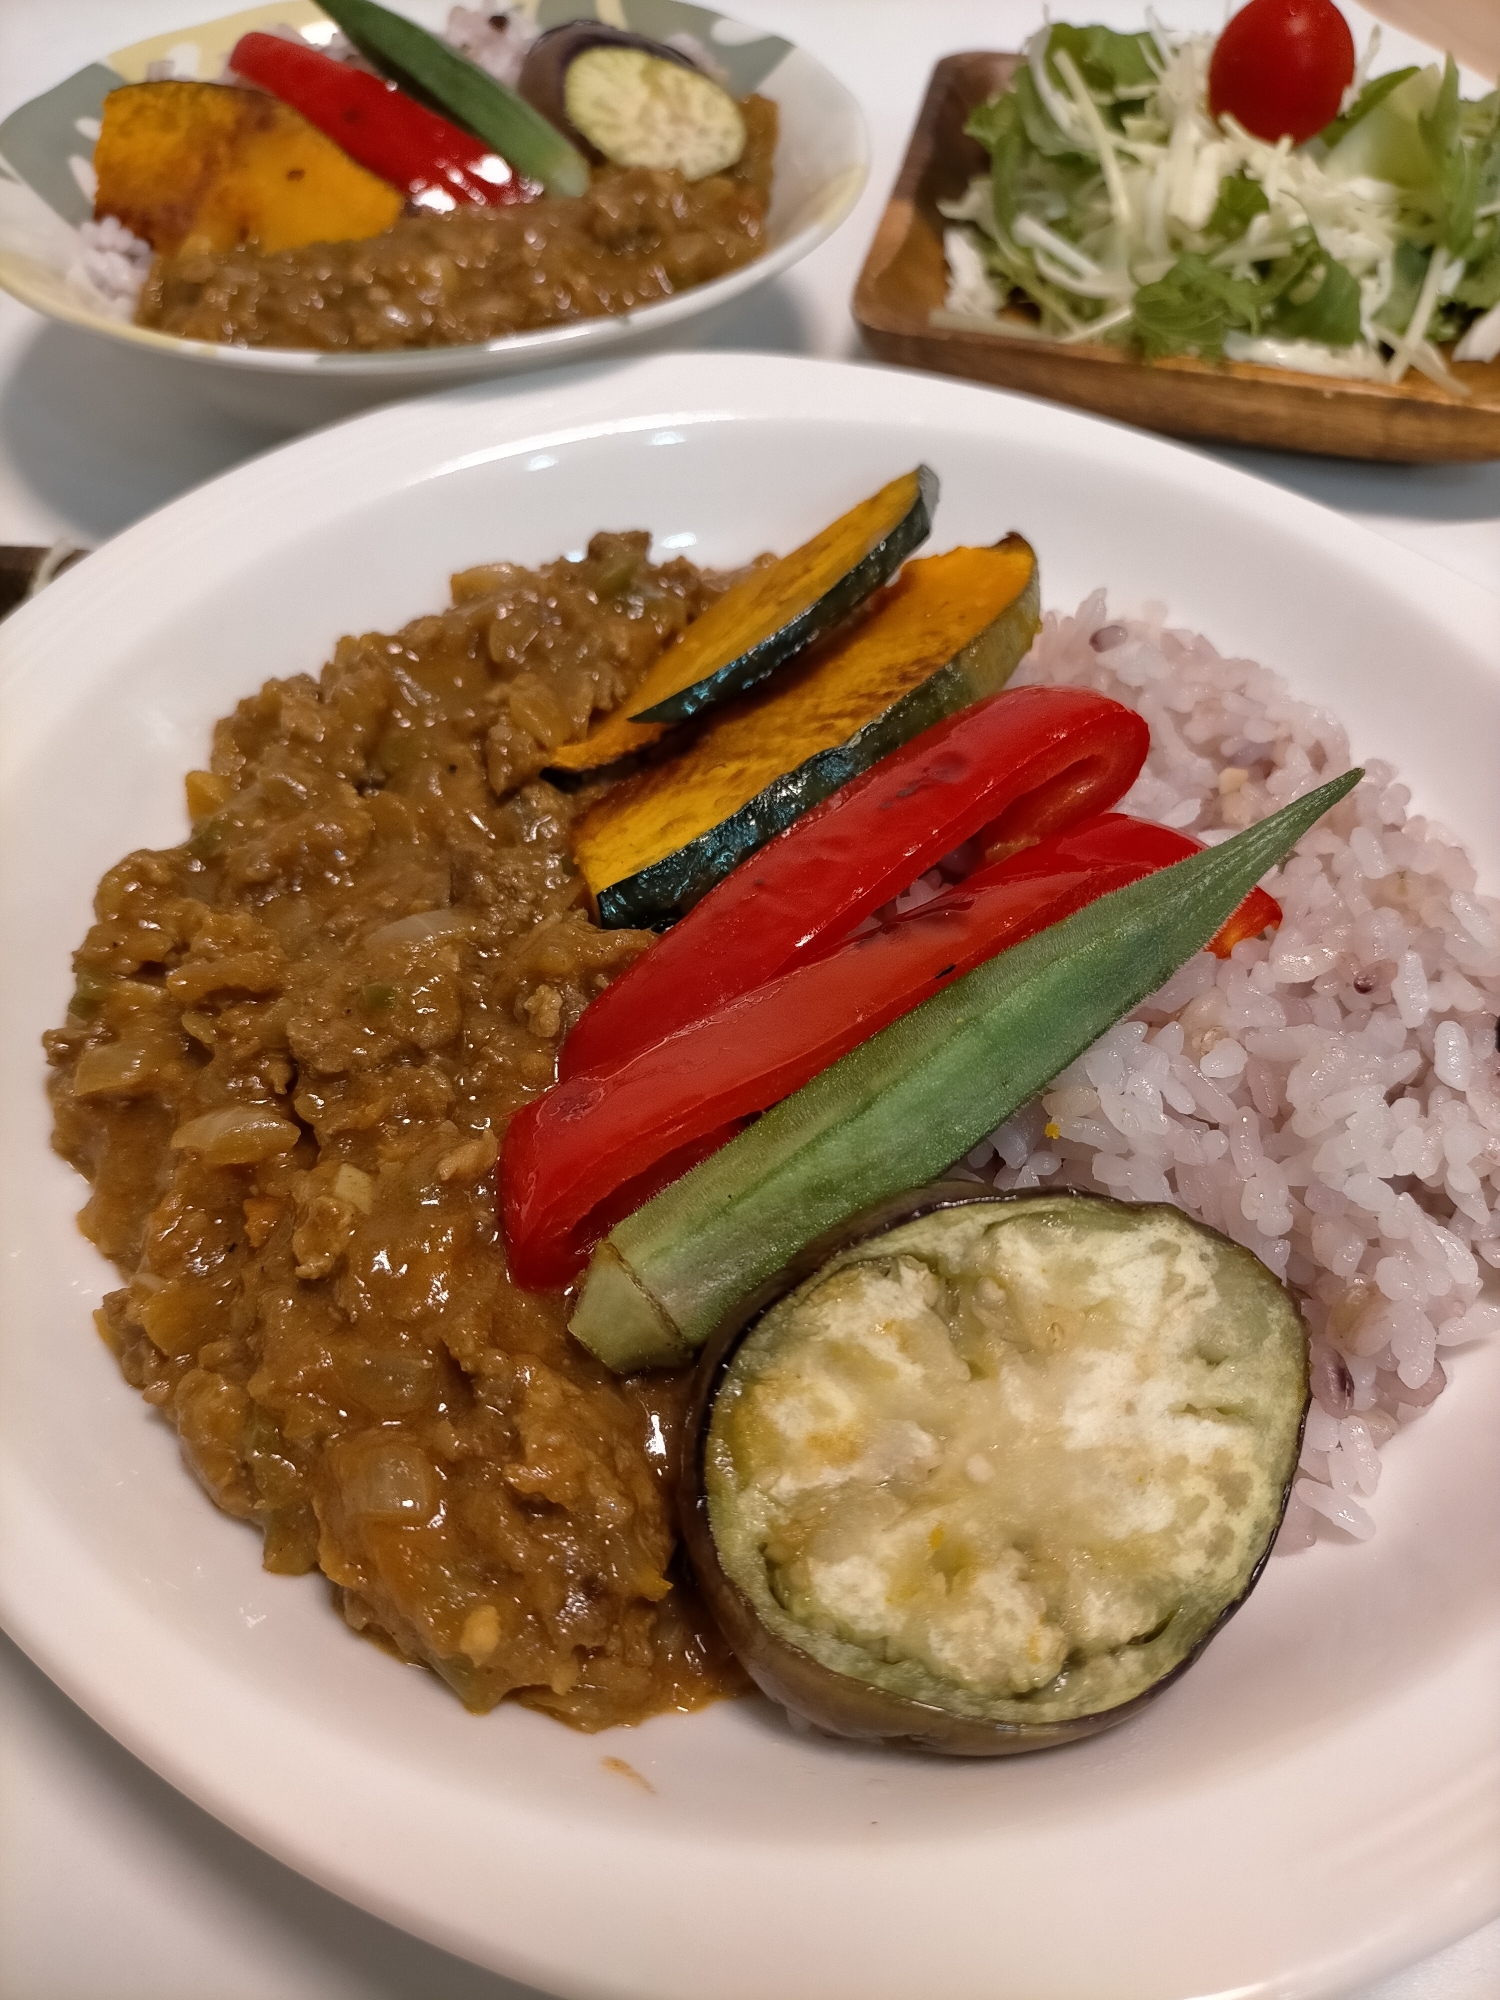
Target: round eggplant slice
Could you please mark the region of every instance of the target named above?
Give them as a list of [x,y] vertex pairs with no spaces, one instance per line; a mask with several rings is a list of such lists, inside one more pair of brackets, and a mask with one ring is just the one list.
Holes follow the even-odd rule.
[[743,155],[747,132],[738,106],[728,92],[693,68],[642,51],[599,47],[580,55],[567,67],[564,104],[571,124],[608,159],[619,166],[679,170],[690,183],[727,170]]
[[632,48],[691,68],[687,56],[648,37],[591,21],[576,21],[546,30],[529,47],[517,83],[518,92],[596,161],[604,156],[569,123],[565,100],[566,72],[574,59],[592,48]]
[[528,53],[518,85],[523,96],[593,157],[621,165],[680,170],[689,181],[726,170],[740,158],[747,140],[743,119],[734,99],[677,49],[646,37],[587,21],[553,29],[539,38]]
[[701,1586],[730,1644],[765,1693],[827,1731],[958,1754],[996,1755],[1073,1741],[1126,1719],[1183,1672],[1247,1595],[1268,1558],[1294,1476],[1308,1401],[1307,1339],[1295,1299],[1252,1253],[1173,1208],[1063,1191],[1003,1196],[953,1182],[887,1203],[816,1247],[735,1312],[700,1364],[683,1474],[683,1533]]
[[537,36],[520,74],[520,94],[595,160],[612,160],[616,166],[676,167],[689,181],[724,172],[744,151],[744,120],[734,99],[676,47],[627,30],[581,19]]

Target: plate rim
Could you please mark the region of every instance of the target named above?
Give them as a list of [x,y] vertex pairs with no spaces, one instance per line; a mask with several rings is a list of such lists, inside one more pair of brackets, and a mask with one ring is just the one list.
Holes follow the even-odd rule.
[[[870,420],[898,385],[907,412],[920,405],[921,422],[998,412],[991,429],[998,438],[1011,423],[1088,438],[1104,453],[1125,454],[1148,470],[1165,469],[1190,487],[1270,508],[1309,538],[1425,593],[1424,613],[1471,645],[1500,637],[1500,597],[1321,505],[1172,443],[1066,409],[956,383],[841,362],[753,355],[658,356],[623,364],[595,364],[532,380],[488,383],[382,409],[292,442],[225,474],[126,530],[0,628],[0,699],[21,691],[74,629],[85,629],[137,577],[168,559],[174,566],[221,521],[273,509],[285,534],[288,510],[309,526],[345,510],[322,499],[333,465],[381,477],[383,493],[410,489],[466,462],[437,437],[442,415],[482,406],[493,415],[480,457],[510,457],[569,431],[580,438],[653,427],[668,419],[757,423],[742,407],[753,391],[778,412],[797,400]],[[557,1970],[514,1953],[477,1952],[473,1933],[384,1899],[262,1818],[125,1708],[79,1661],[74,1641],[27,1594],[23,1562],[7,1537],[0,1545],[0,1620],[44,1671],[119,1741],[188,1796],[261,1846],[348,1899],[441,1945],[521,1978],[544,1981]],[[1492,1889],[1471,1883],[1468,1895],[1432,1915],[1436,1926],[1413,1942],[1409,1928],[1394,1952],[1355,1945],[1311,1972],[1308,1992],[1333,1994],[1351,1977],[1370,1977],[1471,1928],[1499,1907]],[[616,414],[577,422],[588,392],[607,389]],[[1,1441],[0,1472],[7,1501],[27,1503]],[[638,1987],[574,1982],[569,1991],[619,1995]],[[24,741],[8,756],[2,786],[22,767]]]

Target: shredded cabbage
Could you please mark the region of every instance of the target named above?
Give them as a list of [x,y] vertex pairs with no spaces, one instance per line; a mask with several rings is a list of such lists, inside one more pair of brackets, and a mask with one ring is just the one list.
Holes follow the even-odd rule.
[[1190,354],[1395,382],[1412,366],[1456,393],[1465,393],[1438,349],[1457,340],[1459,359],[1480,358],[1500,339],[1500,95],[1462,100],[1455,63],[1368,76],[1379,38],[1375,30],[1335,121],[1305,145],[1269,144],[1208,111],[1207,82],[1214,37],[1052,24],[1033,37],[1010,87],[974,111],[966,129],[988,149],[992,169],[945,209],[949,283],[941,322],[1069,341],[1112,339],[1150,357]]

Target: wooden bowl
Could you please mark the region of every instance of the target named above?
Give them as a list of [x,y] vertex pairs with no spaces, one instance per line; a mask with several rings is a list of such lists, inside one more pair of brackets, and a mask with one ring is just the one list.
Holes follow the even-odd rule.
[[930,315],[944,303],[946,282],[939,200],[957,197],[988,164],[987,154],[962,131],[970,111],[1007,83],[1021,58],[1012,54],[967,51],[941,60],[933,73],[898,180],[858,280],[853,313],[869,348],[883,360],[980,381],[1084,408],[1167,434],[1354,458],[1411,462],[1500,459],[1500,362],[1454,364],[1454,372],[1471,393],[1461,400],[1411,370],[1400,384],[1322,377],[1246,364],[1179,358],[1147,363],[1103,342],[1077,345],[934,326]]

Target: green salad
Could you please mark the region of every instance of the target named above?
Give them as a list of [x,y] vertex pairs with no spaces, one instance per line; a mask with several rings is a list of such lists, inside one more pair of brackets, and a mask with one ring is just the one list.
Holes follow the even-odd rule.
[[[1333,116],[1309,137],[1259,137],[1224,102],[1237,86],[1221,49],[1241,23],[1238,16],[1219,38],[1053,24],[1032,39],[1010,86],[974,111],[965,129],[989,151],[991,168],[945,209],[948,291],[938,322],[1069,342],[1114,340],[1149,358],[1191,354],[1395,382],[1413,367],[1457,394],[1467,393],[1448,361],[1491,361],[1500,351],[1500,92],[1465,100],[1455,62],[1367,76],[1378,38],[1332,87]],[[1240,87],[1262,130],[1277,131],[1277,115]]]

